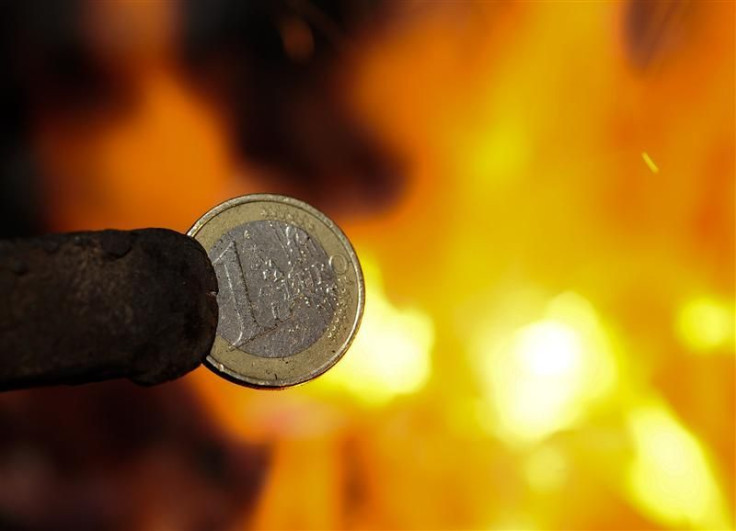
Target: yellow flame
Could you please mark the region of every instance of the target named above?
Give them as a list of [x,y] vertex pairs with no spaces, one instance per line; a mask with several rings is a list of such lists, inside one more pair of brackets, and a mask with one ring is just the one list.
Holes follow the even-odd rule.
[[575,293],[566,293],[555,298],[549,303],[545,318],[517,330],[509,340],[497,341],[495,337],[481,333],[476,347],[483,358],[484,383],[492,417],[489,427],[511,443],[533,442],[574,423],[592,403],[609,391],[615,379],[615,363],[606,336],[590,303]]
[[459,156],[462,166],[459,170],[465,172],[471,183],[485,190],[492,183],[502,184],[513,181],[522,174],[529,157],[528,135],[518,122],[513,120],[510,116],[497,120],[493,128],[485,134],[474,135],[472,141],[462,137],[462,145],[458,147]]
[[726,303],[705,297],[701,297],[690,301],[681,308],[676,323],[678,334],[685,345],[696,351],[706,351],[715,349],[733,341],[734,335],[734,321],[735,317],[733,306]]
[[710,529],[724,529],[729,527],[727,509],[701,444],[663,405],[648,405],[631,411],[628,416],[628,425],[635,445],[635,457],[628,474],[628,490],[635,503],[659,523],[674,526],[688,526]]
[[529,514],[508,514],[506,515],[501,515],[494,524],[489,527],[489,530],[494,531],[509,531],[514,530],[535,531],[541,528]]
[[562,487],[567,478],[569,471],[569,463],[565,456],[559,449],[549,446],[542,446],[534,451],[525,461],[524,470],[527,481],[533,490],[540,492],[546,492],[555,490]]
[[320,379],[322,387],[347,391],[365,404],[380,405],[398,395],[413,393],[421,389],[429,377],[431,370],[431,359],[430,354],[434,340],[434,326],[429,316],[418,310],[409,308],[399,309],[393,306],[385,296],[378,267],[371,260],[362,258],[366,283],[366,300],[365,311],[360,331],[351,349],[337,366]]

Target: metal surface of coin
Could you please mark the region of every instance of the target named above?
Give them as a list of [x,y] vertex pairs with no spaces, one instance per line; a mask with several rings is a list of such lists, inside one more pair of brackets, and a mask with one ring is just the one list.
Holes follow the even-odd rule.
[[216,207],[203,216],[188,233],[202,244],[214,266],[219,286],[218,296],[219,318],[216,340],[205,363],[217,373],[238,383],[258,387],[284,387],[304,382],[322,374],[340,359],[356,334],[363,311],[364,295],[362,272],[353,248],[338,227],[322,213],[301,201],[278,195],[256,194],[233,199]]

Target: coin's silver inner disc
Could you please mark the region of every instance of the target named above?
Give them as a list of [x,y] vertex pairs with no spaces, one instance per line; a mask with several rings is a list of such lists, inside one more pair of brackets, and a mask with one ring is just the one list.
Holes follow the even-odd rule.
[[270,358],[287,357],[299,353],[313,344],[323,335],[334,315],[337,302],[336,277],[327,254],[321,245],[302,228],[281,221],[261,220],[246,223],[230,230],[209,250],[209,257],[215,268],[219,289],[217,299],[219,307],[219,320],[217,333],[233,347],[258,356]]

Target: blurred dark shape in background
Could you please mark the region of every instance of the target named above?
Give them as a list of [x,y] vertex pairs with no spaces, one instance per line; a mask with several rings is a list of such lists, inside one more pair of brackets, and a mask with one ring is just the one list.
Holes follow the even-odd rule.
[[[217,0],[210,2],[182,0],[167,24],[181,29],[175,40],[182,64],[196,86],[213,98],[230,125],[234,141],[243,158],[263,168],[301,196],[317,203],[345,203],[353,210],[387,206],[400,191],[401,166],[394,156],[349,114],[340,98],[339,83],[331,71],[337,59],[350,48],[351,35],[380,18],[382,2],[378,0],[333,1],[258,1]],[[107,114],[123,111],[133,93],[134,69],[145,52],[136,48],[163,44],[126,42],[123,30],[105,27],[106,3],[74,1],[61,4],[32,0],[25,2],[10,2],[0,5],[0,66],[3,72],[3,95],[0,111],[0,237],[30,235],[44,230],[42,177],[34,156],[32,125],[41,115],[69,121],[77,127]]]
[[139,388],[125,381],[77,387],[6,393],[0,401],[0,530],[123,530],[160,528],[183,530],[221,529],[231,525],[253,506],[267,467],[268,449],[229,441],[207,417],[189,387],[179,382],[153,388]]
[[683,43],[683,33],[688,17],[692,18],[694,10],[687,0],[666,0],[653,2],[644,0],[633,0],[627,5],[625,31],[625,48],[632,66],[641,73],[654,69]]
[[[0,101],[0,237],[24,236],[39,233],[42,225],[38,189],[39,181],[31,144],[32,86],[29,78],[39,71],[51,76],[53,70],[80,70],[68,54],[79,56],[80,43],[76,42],[72,22],[79,15],[78,4],[70,2],[66,5],[30,1],[26,3],[16,2],[5,2],[0,5],[0,67],[2,71],[2,89]],[[50,57],[53,49],[57,52],[58,63]],[[51,88],[42,85],[35,90],[45,91]]]
[[120,91],[121,84],[115,82],[112,70],[105,70],[102,63],[96,60],[84,31],[84,3],[79,0],[72,0],[62,3],[31,0],[27,2],[5,2],[0,5],[0,68],[2,72],[2,97],[0,101],[0,238],[35,235],[46,231],[41,169],[37,165],[32,126],[41,114],[61,114],[80,123],[91,109],[110,108],[114,91]]
[[220,0],[209,2],[184,0],[184,59],[193,77],[203,89],[213,93],[229,116],[237,144],[247,158],[254,163],[277,169],[299,193],[315,203],[348,202],[351,208],[386,206],[396,198],[399,189],[401,166],[374,135],[363,129],[347,111],[341,98],[340,86],[332,74],[335,62],[351,48],[351,35],[358,32],[370,22],[377,23],[384,10],[382,0],[335,1],[256,1]]

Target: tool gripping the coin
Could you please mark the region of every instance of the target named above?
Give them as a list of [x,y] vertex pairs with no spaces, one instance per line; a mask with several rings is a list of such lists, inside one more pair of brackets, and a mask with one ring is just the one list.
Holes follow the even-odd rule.
[[217,326],[218,310],[216,298],[217,280],[211,264],[202,246],[190,237],[166,229],[146,229],[131,231],[107,231],[49,235],[32,239],[0,241],[0,391],[45,385],[76,384],[123,377],[145,385],[156,384],[179,377],[196,368],[210,352]]

